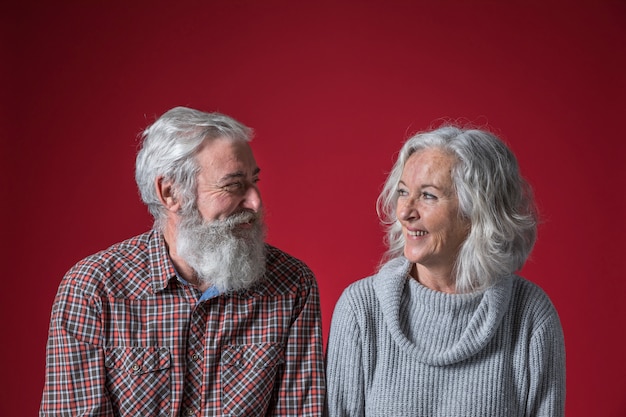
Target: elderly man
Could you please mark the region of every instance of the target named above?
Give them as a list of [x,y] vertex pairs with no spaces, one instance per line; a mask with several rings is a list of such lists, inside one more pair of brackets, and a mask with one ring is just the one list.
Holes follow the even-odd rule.
[[228,116],[179,107],[165,113],[145,131],[136,164],[136,179],[142,198],[155,218],[154,229],[79,261],[63,278],[53,305],[47,350],[46,377],[40,416],[213,416],[217,415],[292,416],[314,416],[322,414],[325,386],[319,295],[314,275],[304,263],[265,243],[261,199],[257,185],[260,171],[249,145],[251,130]]

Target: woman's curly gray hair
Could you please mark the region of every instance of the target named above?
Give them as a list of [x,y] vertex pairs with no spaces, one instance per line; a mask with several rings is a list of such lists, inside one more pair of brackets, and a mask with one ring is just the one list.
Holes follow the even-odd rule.
[[536,240],[538,217],[531,188],[520,173],[517,161],[511,150],[498,138],[490,132],[476,129],[465,129],[454,126],[444,126],[434,130],[416,134],[405,142],[377,200],[377,210],[381,221],[387,230],[386,242],[389,247],[382,261],[402,256],[405,242],[401,226],[396,216],[398,184],[405,164],[412,154],[425,148],[438,148],[453,155],[456,161],[452,171],[452,179],[459,202],[459,214],[471,222],[471,230],[460,248],[454,267],[456,291],[461,293],[485,289],[496,282],[499,278],[519,270],[525,263]]

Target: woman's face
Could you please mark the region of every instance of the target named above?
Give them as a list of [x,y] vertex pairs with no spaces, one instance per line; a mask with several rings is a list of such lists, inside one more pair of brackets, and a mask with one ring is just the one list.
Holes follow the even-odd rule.
[[401,224],[405,240],[404,255],[409,261],[423,266],[433,273],[450,274],[460,246],[467,236],[470,226],[469,220],[460,217],[458,199],[454,189],[451,175],[455,157],[438,149],[424,149],[411,155],[405,165],[398,186],[398,200],[396,214]]

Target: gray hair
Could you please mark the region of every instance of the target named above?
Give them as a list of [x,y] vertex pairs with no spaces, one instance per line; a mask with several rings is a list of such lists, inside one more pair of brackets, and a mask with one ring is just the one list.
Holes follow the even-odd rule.
[[384,256],[383,261],[402,256],[405,242],[401,226],[396,216],[397,198],[397,188],[405,164],[410,156],[417,151],[429,148],[438,148],[454,156],[456,161],[452,171],[452,179],[459,202],[459,214],[471,222],[471,230],[460,248],[453,271],[457,292],[462,293],[485,289],[502,277],[519,270],[528,258],[536,239],[538,218],[531,187],[520,174],[517,161],[513,153],[501,140],[491,133],[476,129],[465,129],[454,126],[444,126],[435,130],[414,135],[405,142],[377,200],[377,210],[380,220],[387,230],[386,242],[388,249]]
[[248,142],[252,139],[253,131],[231,117],[218,113],[207,113],[184,107],[175,107],[165,113],[142,133],[142,144],[137,156],[135,178],[142,198],[155,220],[155,228],[162,230],[165,219],[165,210],[156,192],[155,183],[158,176],[173,182],[175,195],[181,201],[183,213],[196,205],[196,189],[199,167],[195,156],[204,141],[223,137]]

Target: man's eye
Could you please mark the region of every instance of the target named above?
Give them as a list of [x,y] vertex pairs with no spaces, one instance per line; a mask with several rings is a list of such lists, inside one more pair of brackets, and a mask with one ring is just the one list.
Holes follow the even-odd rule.
[[221,188],[227,191],[236,191],[242,188],[243,186],[244,185],[240,182],[232,182],[234,183],[229,183],[222,186]]

